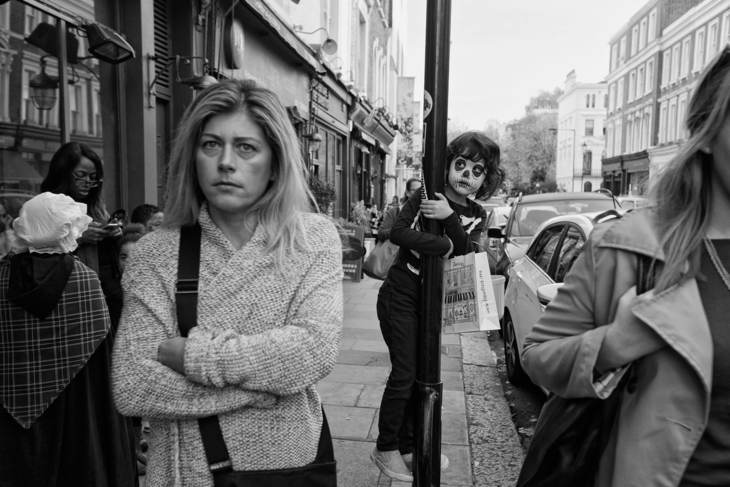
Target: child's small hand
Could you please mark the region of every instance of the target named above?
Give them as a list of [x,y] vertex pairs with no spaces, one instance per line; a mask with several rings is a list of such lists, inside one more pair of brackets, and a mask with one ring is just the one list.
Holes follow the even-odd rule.
[[447,198],[440,193],[435,193],[437,200],[427,200],[421,201],[420,208],[423,215],[428,218],[436,220],[443,220],[450,216],[454,211],[449,205]]

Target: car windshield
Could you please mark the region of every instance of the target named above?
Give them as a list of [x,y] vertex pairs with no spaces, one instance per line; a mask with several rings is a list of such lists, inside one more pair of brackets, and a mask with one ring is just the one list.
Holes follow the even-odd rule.
[[614,202],[610,197],[605,199],[586,199],[574,200],[542,201],[530,203],[521,203],[514,209],[515,213],[510,234],[515,237],[531,237],[535,235],[540,225],[550,218],[561,215],[600,212],[614,208]]

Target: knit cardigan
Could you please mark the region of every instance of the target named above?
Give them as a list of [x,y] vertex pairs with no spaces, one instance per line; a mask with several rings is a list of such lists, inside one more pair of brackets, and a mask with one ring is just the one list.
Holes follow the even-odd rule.
[[180,230],[159,229],[141,238],[130,258],[123,277],[125,303],[113,354],[112,385],[116,404],[121,414],[151,418],[151,437],[147,471],[147,486],[213,486],[213,481],[207,465],[196,418],[217,414],[235,470],[275,469],[306,465],[315,459],[322,420],[320,399],[313,385],[331,372],[336,360],[343,321],[341,247],[335,225],[320,215],[301,213],[303,251],[289,253],[278,271],[271,256],[265,252],[265,235],[260,225],[248,243],[237,251],[211,219],[204,206],[199,217],[202,233],[197,326],[190,331],[184,350],[184,376],[157,362],[157,346],[164,340],[179,335],[174,300]]

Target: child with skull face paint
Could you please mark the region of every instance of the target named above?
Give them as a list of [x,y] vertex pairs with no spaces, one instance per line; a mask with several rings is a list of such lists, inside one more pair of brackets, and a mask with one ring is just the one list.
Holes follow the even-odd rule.
[[[420,255],[442,256],[446,258],[479,250],[478,242],[486,220],[485,209],[467,196],[474,195],[478,198],[488,198],[502,182],[504,173],[500,166],[500,150],[498,145],[481,132],[466,132],[453,140],[447,148],[446,183],[442,193],[435,192],[436,200],[422,200],[420,191],[413,194],[403,206],[390,233],[390,240],[400,246],[399,254],[379,292],[377,304],[377,313],[382,333],[389,350],[392,368],[382,397],[379,420],[379,437],[370,457],[383,473],[394,479],[408,482],[412,480],[411,471],[416,400],[415,387],[417,354],[416,345],[420,292]],[[411,226],[421,212],[424,217],[442,221],[444,229],[443,236],[422,232]],[[448,464],[446,457],[442,456],[442,468]]]

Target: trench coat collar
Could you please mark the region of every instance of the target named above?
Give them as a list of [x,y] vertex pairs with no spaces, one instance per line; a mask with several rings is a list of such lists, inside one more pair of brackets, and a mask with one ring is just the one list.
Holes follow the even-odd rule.
[[[688,362],[698,375],[707,394],[711,392],[712,380],[713,345],[709,326],[700,295],[696,279],[690,278],[682,281],[657,294],[652,291],[641,297],[632,309],[634,314],[651,328],[673,349]],[[611,222],[597,246],[623,250],[651,257],[663,262],[665,257],[655,229],[653,210],[648,208],[630,212],[621,218]]]
[[643,208],[628,213],[616,220],[612,220],[603,224],[609,225],[598,244],[599,247],[609,247],[644,255],[663,261],[664,255],[655,228],[653,210],[649,208]]

